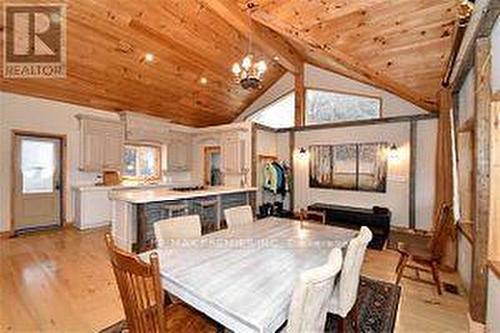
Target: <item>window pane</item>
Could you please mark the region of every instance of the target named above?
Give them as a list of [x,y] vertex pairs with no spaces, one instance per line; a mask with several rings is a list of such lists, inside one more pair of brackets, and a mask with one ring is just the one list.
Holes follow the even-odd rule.
[[269,127],[278,128],[283,128],[290,127],[294,126],[295,100],[295,93],[291,93],[279,99],[270,105],[262,109],[249,117],[249,120]]
[[124,176],[130,178],[145,178],[147,177],[160,178],[160,148],[151,146],[137,146],[126,146],[124,154]]
[[306,93],[306,124],[314,124],[329,123],[343,121],[367,119],[380,118],[381,99],[370,97],[345,94],[327,91],[313,90],[308,89]]
[[137,156],[136,151],[136,147],[125,146],[124,157],[124,176],[136,176],[137,172],[136,157]]
[[21,142],[21,168],[23,183],[23,193],[40,193],[53,192],[55,168],[55,144],[51,142],[23,139]]

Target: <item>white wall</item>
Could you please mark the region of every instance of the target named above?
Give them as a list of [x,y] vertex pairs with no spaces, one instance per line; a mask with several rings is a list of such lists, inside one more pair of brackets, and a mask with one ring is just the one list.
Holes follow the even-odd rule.
[[458,117],[459,121],[459,125],[461,125],[470,118],[474,116],[475,108],[475,74],[473,69],[469,71],[459,92],[459,112]]
[[[391,143],[396,143],[401,147],[400,152],[401,158],[399,163],[391,165],[389,169],[388,189],[386,194],[319,189],[309,189],[308,184],[308,176],[309,170],[307,161],[297,161],[295,167],[295,210],[317,201],[358,206],[371,207],[375,205],[381,205],[389,207],[393,212],[393,225],[407,227],[409,218],[409,123],[404,123],[308,131],[297,133],[295,150],[313,144],[331,144],[361,142],[385,141]],[[437,120],[418,121],[417,128],[416,216],[417,228],[427,230],[431,229],[434,201],[435,165]],[[349,93],[355,93],[376,96],[382,98],[382,117],[388,117],[427,113],[424,110],[388,92],[347,78],[342,76],[310,65],[305,65],[305,85],[309,88],[317,88]],[[282,78],[276,85],[272,87],[245,111],[243,115],[251,113],[268,104],[282,93],[293,89],[293,76]],[[285,144],[276,145],[284,148],[284,154],[288,154],[288,140]]]
[[500,333],[500,320],[498,316],[500,312],[500,279],[490,269],[488,275],[488,289],[487,312],[487,316],[486,320],[487,332],[492,333]]
[[466,237],[459,231],[457,238],[458,238],[458,258],[457,267],[459,275],[466,290],[469,291],[471,281],[472,261],[472,245]]
[[387,193],[379,193],[309,188],[309,159],[295,159],[294,168],[295,192],[295,209],[306,207],[311,203],[319,202],[370,208],[376,205],[387,207],[392,211],[392,219],[391,224],[404,227],[408,227],[409,195],[409,123],[391,124],[330,129],[299,132],[295,134],[296,150],[313,145],[328,144],[385,142],[394,143],[399,147],[400,157],[398,162],[389,162],[387,185]]
[[235,122],[243,121],[250,115],[264,107],[270,104],[294,89],[294,77],[292,73],[287,72],[272,86],[263,94],[260,96],[236,118]]
[[492,63],[492,74],[491,83],[493,92],[497,92],[500,91],[500,19],[498,18],[491,35]]
[[[7,93],[0,92],[0,117],[1,121],[0,134],[0,182],[1,186],[0,195],[0,231],[7,230],[10,213],[11,141],[11,130],[22,130],[63,135],[67,135],[67,161],[69,186],[77,185],[94,184],[97,174],[80,172],[78,168],[80,148],[79,143],[79,124],[74,115],[79,114],[90,114],[113,119],[119,119],[117,114],[69,104]],[[71,196],[67,196],[66,210],[66,219],[71,222],[73,218],[73,210]]]
[[380,97],[382,98],[382,113],[383,117],[398,116],[416,114],[426,113],[426,111],[395,95],[380,89],[374,87],[345,77],[308,64],[305,67],[305,86],[311,88],[317,88],[331,90],[340,92],[364,94]]

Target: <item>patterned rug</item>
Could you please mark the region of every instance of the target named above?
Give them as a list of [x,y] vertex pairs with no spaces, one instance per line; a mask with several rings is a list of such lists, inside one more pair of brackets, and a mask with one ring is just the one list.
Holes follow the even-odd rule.
[[[394,284],[376,280],[365,277],[361,277],[360,285],[358,291],[359,303],[359,322],[360,332],[365,333],[388,333],[393,332],[398,308],[401,291],[401,287]],[[128,332],[125,321],[123,320],[99,332],[101,333],[123,333]],[[336,316],[329,314],[325,328],[325,332],[333,333],[338,331],[338,321]],[[354,332],[354,323],[352,318],[348,318],[350,323],[349,328],[349,332]]]
[[[359,307],[359,316],[358,320],[360,332],[367,333],[389,333],[394,331],[395,324],[398,308],[401,291],[401,287],[394,284],[376,280],[362,276],[358,292],[358,297],[360,302]],[[325,332],[338,332],[338,317],[330,314],[328,314]],[[353,318],[348,317],[349,323],[349,329],[346,333],[355,331]]]

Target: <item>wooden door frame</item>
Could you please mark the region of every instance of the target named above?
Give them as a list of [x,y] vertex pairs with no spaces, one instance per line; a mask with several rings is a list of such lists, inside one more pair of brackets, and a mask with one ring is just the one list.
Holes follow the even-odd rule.
[[203,153],[203,162],[204,166],[203,168],[204,172],[203,177],[203,181],[204,185],[210,185],[210,180],[207,184],[208,164],[208,154],[213,151],[218,151],[221,155],[222,153],[222,147],[219,145],[211,145],[209,146],[204,146]]
[[60,140],[60,176],[61,180],[60,191],[61,191],[60,198],[60,227],[64,227],[68,223],[66,219],[68,190],[67,185],[69,184],[67,176],[68,178],[67,139],[67,134],[59,134],[13,129],[11,132],[11,151],[10,200],[10,216],[8,230],[11,236],[15,236],[15,186],[16,160],[17,142],[16,137],[21,136],[25,136],[37,138],[44,138]]

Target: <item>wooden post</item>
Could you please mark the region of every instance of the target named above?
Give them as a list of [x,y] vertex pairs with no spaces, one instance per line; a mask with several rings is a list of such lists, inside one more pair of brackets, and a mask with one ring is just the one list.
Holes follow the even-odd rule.
[[251,129],[251,183],[252,187],[256,187],[257,185],[257,174],[258,170],[257,169],[258,165],[257,160],[257,129],[254,122],[253,124],[252,122]]
[[289,188],[290,206],[290,211],[294,212],[294,186],[295,182],[294,167],[294,160],[295,138],[295,133],[292,129],[289,133],[289,144],[290,164],[292,181]]
[[490,42],[489,38],[481,38],[476,40],[475,55],[475,104],[476,113],[475,138],[476,147],[474,161],[476,169],[475,182],[476,187],[475,200],[476,211],[474,225],[474,238],[472,260],[472,270],[469,303],[470,313],[473,320],[485,324],[486,316],[487,288],[487,260],[489,236],[490,206],[490,135],[491,115],[490,111],[491,91],[490,81],[491,71]]
[[416,204],[416,181],[417,147],[417,121],[413,119],[410,123],[410,180],[409,206],[409,229],[416,229],[416,220],[415,216]]
[[295,126],[300,127],[305,125],[305,95],[304,72],[304,65],[302,64],[297,74],[295,74]]

